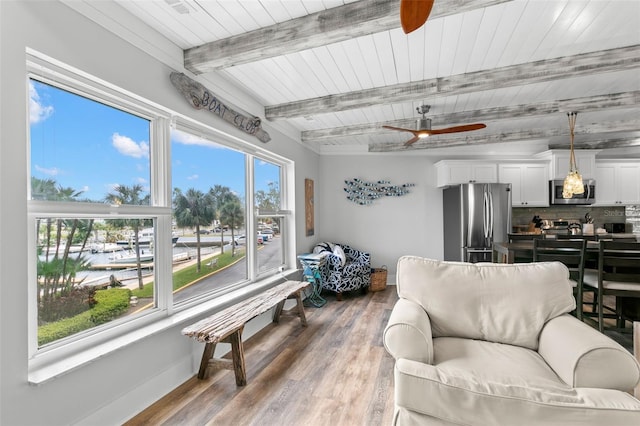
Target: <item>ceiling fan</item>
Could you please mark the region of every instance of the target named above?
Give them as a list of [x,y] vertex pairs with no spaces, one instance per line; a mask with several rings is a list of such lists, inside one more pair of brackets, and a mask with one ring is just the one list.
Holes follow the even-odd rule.
[[485,126],[487,125],[480,123],[456,126],[439,129],[431,129],[431,119],[425,117],[425,114],[430,110],[430,105],[422,105],[416,108],[417,112],[423,116],[417,120],[417,129],[415,130],[383,125],[383,128],[392,130],[409,132],[413,133],[414,137],[406,142],[404,146],[409,146],[419,140],[427,137],[433,135],[463,132],[477,130],[487,127]]
[[434,0],[400,0],[400,17],[401,25],[405,34],[408,34],[422,26],[426,21],[430,13],[433,6]]

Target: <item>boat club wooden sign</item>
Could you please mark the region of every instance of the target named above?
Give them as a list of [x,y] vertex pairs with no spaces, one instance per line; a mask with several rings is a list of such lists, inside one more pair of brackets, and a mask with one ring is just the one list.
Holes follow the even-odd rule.
[[172,72],[169,78],[176,89],[182,94],[192,107],[199,110],[205,109],[227,121],[239,129],[257,138],[261,141],[266,143],[271,139],[268,133],[261,128],[261,120],[257,117],[248,117],[231,109],[221,102],[214,94],[201,84],[182,73]]

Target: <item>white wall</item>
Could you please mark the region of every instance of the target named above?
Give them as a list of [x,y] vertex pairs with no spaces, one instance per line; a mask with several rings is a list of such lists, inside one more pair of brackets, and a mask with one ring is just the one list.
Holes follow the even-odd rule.
[[[324,241],[340,242],[371,253],[373,267],[386,265],[388,269],[388,283],[395,283],[396,260],[403,255],[415,255],[438,259],[443,259],[442,212],[442,190],[436,187],[436,174],[433,160],[428,157],[416,155],[365,154],[349,156],[322,156],[320,160],[320,183],[317,187],[317,208],[320,216],[322,232],[317,233],[315,242]],[[376,200],[370,205],[358,205],[346,199],[344,180],[355,178],[370,181],[386,180],[394,184],[414,183],[411,193],[401,197],[386,197]]]
[[[117,424],[130,417],[192,376],[196,368],[194,362],[202,349],[180,334],[183,323],[108,354],[86,365],[37,386],[27,383],[27,271],[26,206],[28,177],[27,158],[27,112],[25,50],[31,48],[175,111],[182,113],[257,145],[266,146],[206,112],[192,110],[169,82],[169,75],[172,69],[151,57],[57,1],[2,1],[0,6],[0,318],[0,425],[20,425]],[[304,234],[304,185],[305,176],[318,181],[318,156],[264,123],[273,140],[266,145],[272,151],[296,161],[295,187],[297,224],[297,253],[314,242]]]

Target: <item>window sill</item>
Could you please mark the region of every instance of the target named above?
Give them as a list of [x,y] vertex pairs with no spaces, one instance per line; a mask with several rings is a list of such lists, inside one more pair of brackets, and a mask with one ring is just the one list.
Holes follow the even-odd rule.
[[[124,347],[134,344],[140,340],[188,322],[216,312],[264,290],[283,278],[280,274],[273,276],[199,304],[177,312],[169,316],[163,316],[157,320],[153,320],[153,313],[150,323],[106,341],[74,352],[71,347],[73,343],[47,353],[39,354],[29,361],[28,383],[32,385],[40,385],[80,368]],[[284,271],[284,275],[296,272],[296,270]],[[97,333],[86,339],[91,340],[97,337]],[[65,352],[63,357],[57,352]]]

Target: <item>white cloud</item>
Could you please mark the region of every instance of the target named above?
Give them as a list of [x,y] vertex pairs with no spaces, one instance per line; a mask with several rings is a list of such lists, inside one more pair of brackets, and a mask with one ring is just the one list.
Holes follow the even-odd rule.
[[216,144],[216,143],[206,139],[189,133],[183,132],[179,130],[173,129],[171,135],[173,141],[185,145],[196,145],[208,147],[213,148],[224,148],[220,145]]
[[46,168],[35,165],[35,167],[36,171],[49,176],[56,176],[60,174],[61,173],[60,169],[53,167],[55,168]]
[[198,174],[193,174],[195,175],[188,176],[187,179],[190,180],[196,180],[200,177],[199,176]]
[[45,120],[53,114],[54,110],[53,106],[46,106],[41,103],[40,97],[35,88],[33,82],[29,81],[29,105],[30,123],[34,124]]
[[130,138],[119,134],[115,132],[112,137],[112,143],[116,150],[125,156],[129,156],[135,158],[149,158],[149,143],[142,141],[137,143]]

